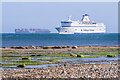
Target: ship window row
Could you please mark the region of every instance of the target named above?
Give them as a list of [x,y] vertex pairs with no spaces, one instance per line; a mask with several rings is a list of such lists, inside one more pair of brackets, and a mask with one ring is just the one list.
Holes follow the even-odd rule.
[[64,27],[97,27],[95,26],[61,26]]
[[83,22],[81,23],[78,24],[95,24],[97,23],[85,22]]
[[63,23],[73,23],[71,22],[60,22]]
[[[95,31],[93,30],[85,30],[87,29],[83,30],[81,28],[81,31]],[[75,30],[77,30],[76,28]],[[67,32],[66,30],[65,32]]]
[[[95,31],[91,29],[89,30],[83,29],[85,30],[80,29],[82,30],[80,31]],[[75,30],[77,30],[76,28]]]

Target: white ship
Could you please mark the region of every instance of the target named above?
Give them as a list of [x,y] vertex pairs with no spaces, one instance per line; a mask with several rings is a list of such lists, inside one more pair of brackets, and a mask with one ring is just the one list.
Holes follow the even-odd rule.
[[83,17],[80,22],[80,20],[76,21],[72,21],[71,19],[71,16],[68,17],[68,20],[64,21],[61,21],[61,27],[58,27],[56,28],[60,35],[61,34],[70,34],[85,33],[105,33],[106,32],[106,28],[104,24],[102,23],[95,23],[94,21],[90,21],[90,20],[87,14],[83,15]]

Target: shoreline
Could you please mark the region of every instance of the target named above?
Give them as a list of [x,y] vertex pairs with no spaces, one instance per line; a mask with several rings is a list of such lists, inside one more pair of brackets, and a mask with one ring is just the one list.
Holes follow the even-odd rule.
[[[35,48],[40,47],[40,48],[47,47],[75,47],[73,46],[36,46],[32,45],[30,46],[14,46],[6,47],[8,46],[4,47],[1,48],[13,48],[17,47],[15,48],[20,47],[21,49],[21,47],[25,48],[30,47],[37,47]],[[113,45],[111,46],[76,46],[79,47],[120,47],[120,45]]]
[[37,53],[41,52],[41,54],[59,54],[57,53],[61,54],[59,53],[75,52],[89,52],[87,53],[92,52],[110,52],[114,51],[118,52],[119,50],[119,48],[120,46],[38,46],[40,47],[32,46],[25,46],[27,47],[21,46],[15,46],[11,47],[7,47],[1,48],[2,52],[18,53],[32,53],[29,51],[34,51],[32,52]]

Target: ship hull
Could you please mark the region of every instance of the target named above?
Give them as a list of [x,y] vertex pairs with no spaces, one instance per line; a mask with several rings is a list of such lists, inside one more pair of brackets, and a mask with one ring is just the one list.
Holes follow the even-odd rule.
[[106,32],[105,29],[106,28],[100,27],[101,28],[97,27],[88,27],[90,28],[86,27],[87,28],[83,27],[84,28],[80,27],[59,27],[55,29],[57,30],[59,34],[78,34],[91,33],[105,33]]

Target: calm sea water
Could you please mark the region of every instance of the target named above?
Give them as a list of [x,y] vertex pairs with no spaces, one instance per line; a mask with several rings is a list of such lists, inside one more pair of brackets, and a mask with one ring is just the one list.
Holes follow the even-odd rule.
[[63,34],[61,35],[56,33],[46,34],[19,34],[9,33],[5,33],[3,34],[2,35],[2,47],[20,46],[29,46],[33,45],[36,46],[107,46],[118,45],[118,35],[117,33],[113,33],[99,34]]

